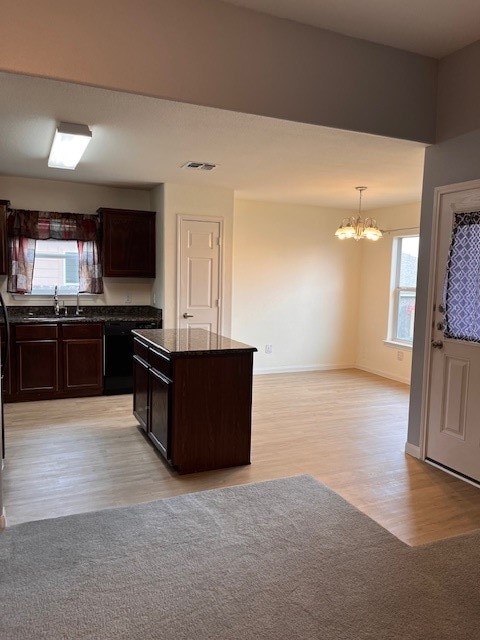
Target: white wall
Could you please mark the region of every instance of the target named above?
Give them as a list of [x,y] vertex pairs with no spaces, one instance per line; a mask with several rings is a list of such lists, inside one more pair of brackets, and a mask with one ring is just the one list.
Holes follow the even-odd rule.
[[[360,295],[359,299],[357,349],[356,364],[358,368],[406,383],[410,383],[412,353],[410,348],[387,346],[383,341],[387,338],[390,295],[390,282],[393,238],[395,234],[384,234],[383,238],[376,242],[361,241]],[[368,215],[375,216],[381,229],[390,229],[420,227],[420,203],[368,211]],[[404,360],[399,361],[397,357],[398,352]]]
[[224,235],[223,254],[224,258],[223,305],[222,325],[220,333],[229,337],[231,328],[232,266],[233,224],[233,191],[222,188],[181,185],[167,183],[153,190],[152,195],[152,204],[159,213],[157,236],[157,259],[162,261],[154,285],[155,304],[163,307],[163,328],[176,328],[177,278],[177,218],[178,214],[223,217],[224,221]]
[[[302,370],[352,366],[355,361],[360,252],[357,243],[343,243],[333,236],[341,219],[353,212],[341,210],[307,206],[236,200],[234,224],[233,310],[232,337],[257,347],[259,351],[255,356],[255,372],[264,372],[288,370]],[[265,344],[273,345],[273,354],[265,354]]]
[[[109,187],[63,181],[32,179],[18,177],[0,176],[0,199],[10,200],[12,208],[79,213],[95,213],[99,207],[122,208],[150,210],[150,193],[145,190],[139,190]],[[104,278],[104,294],[85,299],[81,304],[104,305],[125,304],[125,296],[129,293],[132,305],[151,305],[152,291],[152,280],[117,278]],[[48,301],[24,301],[16,299],[6,292],[6,277],[0,276],[1,290],[7,305],[38,304],[49,305]]]

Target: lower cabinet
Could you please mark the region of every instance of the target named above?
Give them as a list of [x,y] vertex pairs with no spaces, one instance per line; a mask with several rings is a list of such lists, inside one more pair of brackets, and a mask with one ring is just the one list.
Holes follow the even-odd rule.
[[63,362],[63,390],[70,395],[92,395],[101,393],[103,389],[103,369],[102,365],[103,353],[102,324],[92,324],[62,325],[62,341],[61,350]]
[[12,369],[11,392],[14,399],[27,399],[25,400],[51,398],[60,392],[59,365],[59,325],[55,324],[47,325],[35,325],[13,325],[12,330],[12,340],[10,360]]
[[10,368],[10,392],[6,396],[7,401],[37,400],[94,395],[100,395],[103,390],[103,332],[101,323],[53,323],[51,324],[22,324],[12,325]]
[[149,436],[155,445],[168,460],[170,459],[170,433],[170,417],[169,413],[170,401],[170,393],[172,382],[167,378],[152,367],[150,371],[150,410],[151,418]]
[[149,426],[149,364],[135,354],[133,358],[133,372],[134,384],[133,407],[133,412],[141,426],[148,434]]
[[134,390],[133,413],[152,442],[157,447],[167,460],[170,460],[170,410],[172,381],[161,372],[156,366],[158,359],[153,352],[148,353],[148,347],[145,351],[144,345],[135,338],[134,345]]

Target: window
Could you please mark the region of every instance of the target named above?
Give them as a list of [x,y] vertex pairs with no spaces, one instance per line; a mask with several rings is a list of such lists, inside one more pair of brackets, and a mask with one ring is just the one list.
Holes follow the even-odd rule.
[[445,281],[445,327],[444,331],[445,337],[474,342],[480,342],[480,316],[479,312],[480,302],[480,212],[474,212],[455,213],[455,215]]
[[37,240],[36,245],[32,287],[31,294],[36,295],[53,295],[54,287],[58,286],[58,295],[76,294],[79,289],[79,265],[77,241],[49,240]]
[[412,345],[413,339],[416,292],[419,238],[418,236],[395,237],[393,247],[392,274],[392,292],[390,310],[390,324],[389,339],[394,342]]

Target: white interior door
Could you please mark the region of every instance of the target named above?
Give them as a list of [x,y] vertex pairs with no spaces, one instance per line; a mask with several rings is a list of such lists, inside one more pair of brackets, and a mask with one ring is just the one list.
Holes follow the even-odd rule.
[[469,212],[480,211],[480,188],[458,191],[439,195],[438,210],[437,258],[436,264],[434,312],[430,363],[430,377],[427,424],[426,458],[480,482],[480,276],[480,215],[476,216]]
[[220,328],[222,267],[221,253],[222,237],[222,221],[214,218],[194,218],[187,216],[179,216],[178,232],[179,240],[178,283],[177,327],[182,328],[201,328],[218,334]]

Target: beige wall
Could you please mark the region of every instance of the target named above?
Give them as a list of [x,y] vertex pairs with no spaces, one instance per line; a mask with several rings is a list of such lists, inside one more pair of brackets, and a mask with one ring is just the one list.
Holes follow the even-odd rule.
[[87,0],[74,3],[63,0],[18,0],[2,3],[2,19],[0,23],[0,70],[51,78],[237,111],[427,142],[434,140],[437,60],[259,13],[214,0]]
[[[232,337],[256,346],[259,350],[255,357],[255,372],[349,367],[355,363],[357,306],[360,253],[357,243],[343,243],[333,236],[342,217],[353,213],[337,209],[235,200]],[[266,344],[273,345],[273,354],[265,354]]]
[[[358,312],[358,327],[356,364],[359,368],[406,383],[410,382],[412,354],[411,349],[386,345],[383,341],[387,338],[389,305],[391,295],[390,284],[392,257],[392,248],[394,235],[403,235],[399,232],[395,234],[384,234],[383,238],[376,243],[361,241],[360,293]],[[391,229],[411,227],[420,227],[420,203],[416,203],[367,212],[375,217],[381,229]],[[402,360],[397,358],[400,352]]]
[[[79,213],[95,213],[99,207],[114,207],[150,210],[150,192],[143,190],[123,189],[69,182],[0,176],[0,199],[10,200],[12,208]],[[130,304],[139,305],[151,304],[152,292],[152,280],[116,278],[104,278],[104,294],[83,299],[82,304],[105,305],[124,304],[127,293],[130,297]],[[0,288],[7,304],[49,304],[48,301],[19,300],[6,293],[6,277],[0,275]]]
[[177,296],[177,218],[179,214],[222,217],[224,221],[223,268],[223,285],[224,297],[221,334],[230,336],[231,323],[232,261],[233,231],[233,191],[222,188],[192,186],[167,183],[156,188],[152,193],[152,205],[160,213],[157,227],[157,259],[161,262],[154,286],[155,305],[163,308],[163,328],[175,328],[177,324],[176,312]]

